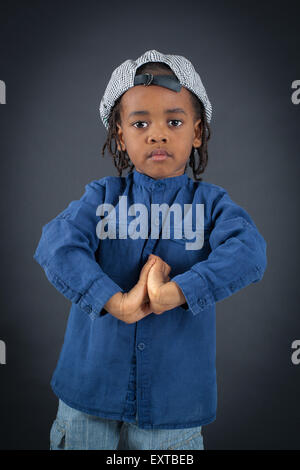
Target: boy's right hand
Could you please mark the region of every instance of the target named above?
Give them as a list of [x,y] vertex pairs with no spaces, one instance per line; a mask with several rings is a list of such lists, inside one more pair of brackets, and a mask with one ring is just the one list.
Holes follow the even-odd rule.
[[146,316],[152,313],[150,309],[149,299],[147,291],[147,280],[148,274],[156,259],[154,258],[148,258],[148,260],[143,267],[140,274],[139,280],[135,286],[127,293],[123,293],[119,292],[110,298],[104,307],[110,313],[117,318],[129,324],[137,322]]

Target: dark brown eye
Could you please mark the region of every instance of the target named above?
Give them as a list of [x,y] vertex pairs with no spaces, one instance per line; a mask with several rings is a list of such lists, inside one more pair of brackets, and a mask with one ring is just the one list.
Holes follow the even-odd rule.
[[[182,123],[182,121],[180,120],[171,120],[168,122],[176,122],[179,123],[177,122]],[[175,126],[171,126],[174,127],[181,127],[177,125]]]
[[[143,121],[138,121],[134,123],[133,125],[135,128],[136,123],[137,124],[143,123],[142,124],[146,122]],[[141,127],[136,127],[139,128]],[[142,128],[143,128],[143,127],[142,126]]]

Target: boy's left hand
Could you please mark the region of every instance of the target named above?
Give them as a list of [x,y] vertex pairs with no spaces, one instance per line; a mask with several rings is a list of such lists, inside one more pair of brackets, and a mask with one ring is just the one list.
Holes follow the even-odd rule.
[[174,282],[170,281],[170,277],[167,275],[171,272],[171,267],[158,256],[151,254],[149,258],[155,258],[155,262],[150,269],[148,273],[147,284],[148,295],[150,302],[150,307],[153,313],[159,314],[183,304],[187,301],[186,300],[179,286]]

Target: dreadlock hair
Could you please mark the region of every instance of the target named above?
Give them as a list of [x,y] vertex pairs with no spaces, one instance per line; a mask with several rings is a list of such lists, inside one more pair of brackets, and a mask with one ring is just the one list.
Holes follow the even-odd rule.
[[[204,105],[193,92],[190,91],[191,100],[194,112],[194,122],[201,118],[201,132],[202,142],[200,147],[196,148],[192,148],[189,160],[185,167],[185,173],[188,165],[192,168],[194,179],[197,181],[202,181],[202,178],[198,176],[203,173],[207,165],[208,161],[207,143],[210,137],[211,133],[210,127],[207,121]],[[114,164],[120,176],[122,175],[122,171],[129,168],[129,174],[134,170],[134,165],[131,161],[126,151],[117,149],[117,143],[121,149],[121,146],[117,131],[117,123],[121,125],[121,117],[120,115],[121,105],[122,94],[116,101],[111,111],[108,122],[109,124],[107,139],[102,148],[102,156],[104,156],[106,146],[112,156]],[[165,73],[176,76],[172,70],[167,64],[160,62],[147,62],[139,67],[136,72],[136,75],[147,73],[151,73],[155,75]],[[199,158],[196,163],[196,150]],[[114,149],[111,147],[114,143]]]

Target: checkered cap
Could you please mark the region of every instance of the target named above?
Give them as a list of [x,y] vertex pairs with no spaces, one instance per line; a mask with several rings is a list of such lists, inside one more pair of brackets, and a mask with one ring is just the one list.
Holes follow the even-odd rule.
[[134,86],[134,79],[137,68],[148,62],[162,62],[167,64],[175,74],[181,85],[194,93],[200,100],[203,104],[206,112],[207,121],[210,122],[212,114],[212,108],[201,79],[199,75],[194,68],[191,62],[183,56],[175,55],[167,55],[154,50],[147,51],[135,61],[129,59],[125,61],[113,71],[110,79],[100,103],[99,109],[101,120],[108,131],[109,126],[108,121],[110,113],[116,101],[125,91]]

